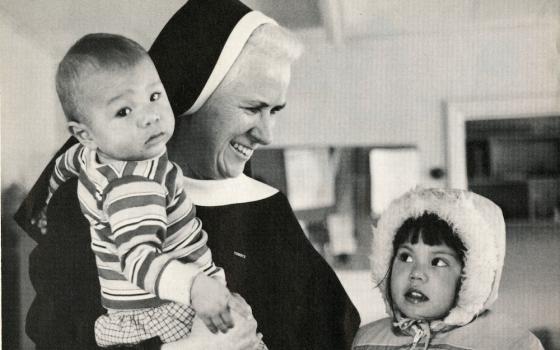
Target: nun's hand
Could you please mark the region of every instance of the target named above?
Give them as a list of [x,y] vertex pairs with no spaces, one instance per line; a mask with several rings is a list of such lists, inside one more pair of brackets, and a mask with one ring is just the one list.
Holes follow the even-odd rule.
[[235,311],[241,315],[243,317],[247,317],[252,316],[252,310],[248,303],[247,303],[243,297],[236,293],[231,293],[231,298],[229,299],[229,303],[228,305],[230,309]]
[[234,326],[234,322],[232,318],[229,305],[229,301],[232,297],[228,289],[222,282],[217,279],[209,277],[202,273],[200,273],[194,278],[191,290],[191,302],[192,306],[196,312],[197,316],[201,318],[211,332],[215,333],[219,331],[225,333]]

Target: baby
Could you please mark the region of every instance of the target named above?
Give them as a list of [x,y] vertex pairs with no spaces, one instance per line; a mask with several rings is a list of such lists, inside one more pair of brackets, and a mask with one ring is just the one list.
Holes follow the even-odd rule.
[[491,311],[490,307],[497,298],[505,251],[505,224],[501,210],[491,201],[472,192],[447,189],[415,189],[395,200],[382,215],[374,234],[371,263],[374,282],[380,289],[385,301],[387,312],[391,317],[379,320],[364,326],[359,330],[354,340],[353,349],[499,349],[543,349],[539,341],[531,332],[518,328],[504,315]]
[[213,332],[226,332],[233,324],[230,306],[243,314],[243,308],[226,288],[224,271],[214,265],[207,243],[207,236],[195,214],[195,208],[183,189],[181,169],[167,158],[166,144],[172,135],[175,121],[171,107],[155,67],[147,52],[138,43],[118,35],[89,33],[72,46],[59,65],[56,77],[56,88],[71,132],[79,142],[58,158],[50,182],[49,194],[44,208],[36,215],[35,224],[44,232],[47,228],[45,219],[46,207],[53,194],[62,183],[73,177],[79,177],[78,194],[82,211],[90,224],[91,247],[95,255],[101,289],[102,305],[109,311],[95,322],[95,334],[98,345],[104,347],[139,343],[157,336],[163,342],[171,342],[187,336],[191,330],[195,312]]

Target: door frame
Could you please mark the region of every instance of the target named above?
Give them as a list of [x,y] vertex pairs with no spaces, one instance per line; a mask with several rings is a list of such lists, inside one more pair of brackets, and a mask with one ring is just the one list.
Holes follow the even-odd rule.
[[560,95],[516,98],[456,100],[445,101],[444,107],[446,124],[446,142],[447,186],[451,188],[468,189],[466,151],[466,122],[473,120],[505,119],[539,117],[560,116]]

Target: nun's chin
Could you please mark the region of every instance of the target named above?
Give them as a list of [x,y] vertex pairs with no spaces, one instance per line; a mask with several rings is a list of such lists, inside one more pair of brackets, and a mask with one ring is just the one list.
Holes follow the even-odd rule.
[[224,151],[221,158],[217,163],[217,173],[220,179],[232,178],[237,177],[243,173],[245,166],[246,162],[252,157],[253,152],[247,152],[244,150],[240,150],[236,149],[233,145],[229,144],[229,146]]

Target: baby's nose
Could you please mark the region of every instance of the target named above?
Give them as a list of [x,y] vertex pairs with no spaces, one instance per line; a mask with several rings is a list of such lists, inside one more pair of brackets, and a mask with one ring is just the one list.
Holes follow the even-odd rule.
[[140,122],[141,126],[140,124],[141,127],[146,127],[158,122],[161,118],[158,112],[153,111],[155,112],[146,113],[145,115]]

